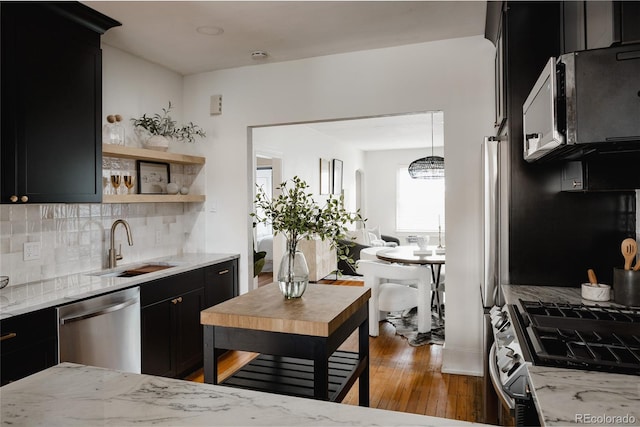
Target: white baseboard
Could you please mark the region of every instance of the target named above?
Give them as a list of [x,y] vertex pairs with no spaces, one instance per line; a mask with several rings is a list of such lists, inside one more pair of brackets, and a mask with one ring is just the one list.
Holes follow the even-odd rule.
[[451,348],[445,344],[443,350],[443,359],[441,371],[443,373],[476,376],[483,376],[484,368],[483,370],[482,362],[483,358],[481,353],[472,351],[468,349],[461,349]]

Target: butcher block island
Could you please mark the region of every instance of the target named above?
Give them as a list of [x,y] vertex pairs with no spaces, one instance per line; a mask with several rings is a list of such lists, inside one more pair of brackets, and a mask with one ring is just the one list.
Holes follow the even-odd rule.
[[[216,349],[240,350],[261,353],[258,357],[227,379],[222,384],[236,387],[323,400],[341,401],[358,378],[360,406],[369,406],[369,352],[368,329],[368,303],[371,293],[369,288],[310,284],[302,298],[285,299],[276,284],[272,283],[202,311],[201,320],[204,327],[204,381],[210,384],[218,384]],[[358,328],[358,353],[341,351],[337,348]]]

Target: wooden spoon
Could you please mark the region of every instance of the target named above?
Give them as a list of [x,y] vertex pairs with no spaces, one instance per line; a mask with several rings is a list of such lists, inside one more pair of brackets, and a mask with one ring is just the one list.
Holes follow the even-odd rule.
[[596,286],[597,288],[597,279],[595,273],[593,269],[588,269],[587,274],[588,272],[588,276],[589,282],[592,286]]
[[627,238],[622,241],[621,247],[621,251],[625,261],[624,270],[631,270],[631,264],[635,257],[637,253],[637,244],[633,238]]

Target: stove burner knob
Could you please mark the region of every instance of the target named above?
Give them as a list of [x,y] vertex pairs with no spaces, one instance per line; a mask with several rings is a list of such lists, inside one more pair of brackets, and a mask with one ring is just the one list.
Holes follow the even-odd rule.
[[510,325],[509,317],[505,315],[502,318],[495,322],[494,327],[500,331],[504,330],[505,326],[506,325]]
[[503,322],[508,319],[507,316],[508,315],[504,312],[499,312],[501,313],[493,317],[492,318],[492,324],[494,327],[498,327],[497,325],[502,323]]
[[510,321],[509,323],[508,319],[500,326],[498,326],[498,330],[501,332],[505,331],[510,325]]
[[513,349],[512,349],[508,347],[503,347],[498,350],[497,355],[498,360],[499,360],[505,357],[513,357],[514,353]]
[[513,369],[519,365],[519,356],[512,351],[507,354],[502,358],[498,360],[498,365],[502,372],[508,373],[510,374]]

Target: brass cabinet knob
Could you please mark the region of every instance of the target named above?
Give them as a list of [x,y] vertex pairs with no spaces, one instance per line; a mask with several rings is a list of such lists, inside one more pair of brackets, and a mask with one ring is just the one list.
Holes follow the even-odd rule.
[[28,196],[24,195],[25,196],[21,196],[21,199],[20,197],[21,202],[25,203],[28,202]]
[[16,195],[12,195],[9,200],[14,203],[18,201],[18,197]]

